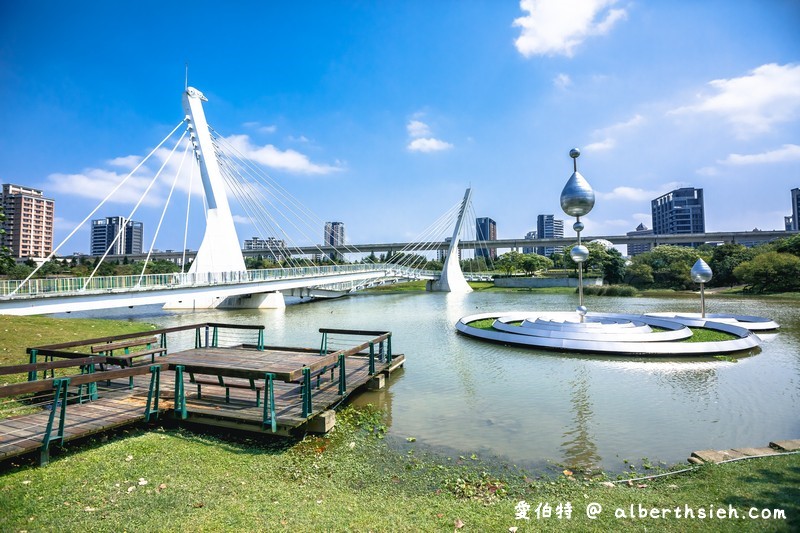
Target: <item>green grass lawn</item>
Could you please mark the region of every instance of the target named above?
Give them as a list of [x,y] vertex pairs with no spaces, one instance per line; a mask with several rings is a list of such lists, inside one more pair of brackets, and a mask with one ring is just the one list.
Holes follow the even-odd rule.
[[[653,480],[604,487],[605,477],[557,471],[543,477],[503,464],[485,464],[475,455],[448,458],[430,455],[415,448],[415,442],[389,446],[382,437],[384,428],[378,411],[347,409],[339,413],[337,427],[328,436],[291,441],[249,437],[227,438],[175,428],[132,429],[111,436],[106,443],[98,439],[56,455],[48,467],[6,464],[0,475],[0,531],[41,530],[141,531],[254,530],[322,531],[506,531],[515,526],[521,531],[555,530],[572,531],[648,530],[667,531],[729,531],[758,530],[787,531],[800,526],[800,455],[794,455],[700,468],[692,472]],[[614,518],[614,509],[628,510],[639,503],[647,508],[733,506],[743,513],[750,507],[784,510],[789,520],[762,521],[646,519]],[[515,508],[521,500],[531,505],[530,521],[516,520]],[[595,501],[605,509],[596,521],[586,518],[586,506]],[[535,509],[538,504],[550,504],[554,515],[536,520]],[[555,507],[571,504],[572,518],[556,518]]]

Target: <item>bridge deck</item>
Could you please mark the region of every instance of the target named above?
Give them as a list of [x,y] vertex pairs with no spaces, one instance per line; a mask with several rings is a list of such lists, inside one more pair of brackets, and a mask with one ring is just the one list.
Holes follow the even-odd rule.
[[[320,356],[318,349],[268,348],[261,350],[239,346],[223,348],[200,348],[183,351],[155,359],[166,370],[161,372],[158,411],[158,416],[174,416],[182,418],[176,409],[175,370],[179,365],[184,368],[183,378],[187,419],[197,423],[238,428],[272,435],[271,427],[263,424],[263,403],[257,406],[255,390],[230,388],[226,400],[226,390],[218,386],[203,385],[200,397],[188,374],[191,368],[196,375],[207,372],[215,376],[248,376],[270,372],[275,375],[274,393],[277,434],[285,435],[330,409],[378,375],[387,373],[404,364],[404,355],[394,355],[391,361],[374,358],[374,375],[369,374],[369,354],[359,353],[347,356],[345,365],[346,391],[340,395],[338,370],[334,378],[321,362],[331,360],[330,355]],[[98,391],[97,399],[88,402],[84,386],[84,404],[77,401],[78,386],[69,386],[69,393],[74,397],[67,405],[64,426],[64,442],[84,437],[120,426],[144,421],[151,374],[134,375],[131,389],[128,376],[105,383],[104,371],[95,374]],[[0,460],[42,449],[52,406],[51,401],[43,410],[30,414],[16,416],[0,420]],[[304,365],[319,374],[312,377],[311,411],[307,417],[303,416],[300,376]],[[58,421],[58,416],[51,434],[55,444]]]

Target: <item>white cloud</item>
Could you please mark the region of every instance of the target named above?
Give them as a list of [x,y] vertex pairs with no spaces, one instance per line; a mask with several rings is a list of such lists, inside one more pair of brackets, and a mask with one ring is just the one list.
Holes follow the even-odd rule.
[[322,175],[340,171],[342,167],[314,163],[309,160],[308,156],[291,149],[283,151],[270,144],[258,146],[251,143],[248,135],[232,135],[224,139],[247,158],[265,166],[290,172],[304,174]]
[[597,152],[609,150],[616,146],[616,141],[611,138],[607,138],[603,140],[589,144],[584,147],[584,151],[589,152]]
[[575,48],[591,35],[603,35],[609,32],[615,23],[626,18],[627,14],[624,9],[610,9],[617,0],[520,0],[520,8],[528,14],[515,20],[512,26],[521,27],[521,34],[515,41],[516,49],[527,58],[536,55],[565,55],[571,58]]
[[417,138],[408,143],[408,149],[411,151],[417,151],[425,153],[447,150],[452,148],[453,144],[434,138]]
[[233,221],[238,224],[248,225],[252,225],[253,224],[252,220],[248,217],[243,216],[234,214],[232,217]]
[[424,116],[424,112],[418,112],[414,114],[412,119],[407,123],[406,128],[410,139],[407,148],[410,151],[427,153],[447,150],[454,147],[451,143],[433,137],[432,131],[428,124],[418,120]]
[[407,125],[407,130],[410,137],[416,138],[423,137],[431,135],[431,131],[428,125],[418,120],[410,120]]
[[733,165],[767,164],[796,161],[800,160],[800,145],[790,144],[784,144],[781,148],[774,150],[757,154],[730,154],[726,159],[717,161],[722,164]]
[[556,88],[563,90],[572,85],[572,81],[569,75],[562,73],[560,73],[554,78],[553,83]]
[[110,165],[130,169],[132,170],[142,160],[141,156],[133,155],[127,155],[129,156],[119,157],[106,161]]
[[644,117],[637,114],[627,121],[616,123],[604,128],[596,130],[591,134],[594,137],[602,138],[602,140],[591,143],[585,147],[585,151],[594,152],[610,150],[616,146],[617,142],[616,138],[621,134],[627,131],[635,128],[645,121]]
[[800,114],[800,65],[791,64],[783,65],[773,63],[763,65],[751,71],[748,75],[736,78],[713,80],[707,84],[716,92],[712,95],[698,94],[699,102],[672,110],[670,114],[708,113],[718,115],[732,125],[738,137],[747,138],[770,131],[777,123],[794,121]]
[[[88,168],[81,173],[73,174],[54,173],[47,177],[48,189],[58,193],[100,200],[104,199],[126,176],[115,172],[97,168]],[[134,205],[142,196],[153,177],[132,176],[109,198],[108,202]],[[153,189],[143,200],[143,205],[158,205],[161,201],[159,193]]]
[[648,190],[625,186],[621,186],[614,188],[611,192],[607,192],[596,191],[597,198],[605,200],[611,200],[634,201],[638,202],[645,201],[649,201],[662,195],[666,192],[680,187],[680,184],[676,182],[670,182],[662,186],[662,190],[658,191],[654,190]]

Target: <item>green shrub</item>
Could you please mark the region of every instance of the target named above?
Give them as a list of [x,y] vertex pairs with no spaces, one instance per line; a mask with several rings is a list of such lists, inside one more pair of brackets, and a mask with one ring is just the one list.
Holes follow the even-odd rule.
[[584,294],[588,295],[603,296],[615,296],[630,297],[635,296],[638,292],[636,288],[628,285],[606,285],[602,286],[590,286],[584,287]]

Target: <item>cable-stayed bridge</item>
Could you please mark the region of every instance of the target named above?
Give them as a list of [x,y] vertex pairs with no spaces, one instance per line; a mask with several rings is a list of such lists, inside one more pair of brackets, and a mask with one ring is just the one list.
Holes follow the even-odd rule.
[[[182,309],[282,307],[284,294],[303,297],[335,297],[370,286],[401,280],[428,280],[429,290],[467,292],[471,290],[461,270],[457,251],[466,211],[471,208],[471,190],[403,251],[409,259],[438,248],[426,248],[442,231],[453,230],[443,270],[439,272],[421,270],[413,263],[369,264],[318,266],[289,258],[290,268],[247,271],[227,194],[232,192],[247,215],[263,236],[282,235],[287,249],[300,249],[285,228],[292,227],[303,234],[302,224],[319,219],[207,124],[202,104],[206,99],[200,91],[188,86],[182,98],[186,116],[86,217],[46,259],[51,260],[78,230],[184,125],[184,130],[125,219],[131,220],[167,167],[177,167],[143,267],[138,275],[116,276],[97,275],[101,265],[123,247],[127,232],[123,223],[89,275],[81,277],[36,278],[38,267],[24,280],[0,281],[0,314],[25,315],[156,304]],[[188,271],[169,274],[148,274],[146,270],[154,255],[154,246],[179,179],[187,176],[183,169],[188,158],[191,171],[185,221],[184,251],[189,227],[189,214],[195,170],[199,170],[204,200],[205,233]],[[180,146],[185,147],[179,163],[169,163]],[[343,242],[336,245],[350,253],[361,253]],[[309,248],[315,254],[325,254],[319,246]],[[317,221],[316,227],[305,228],[314,234],[321,226]],[[186,265],[185,255],[180,264]]]

